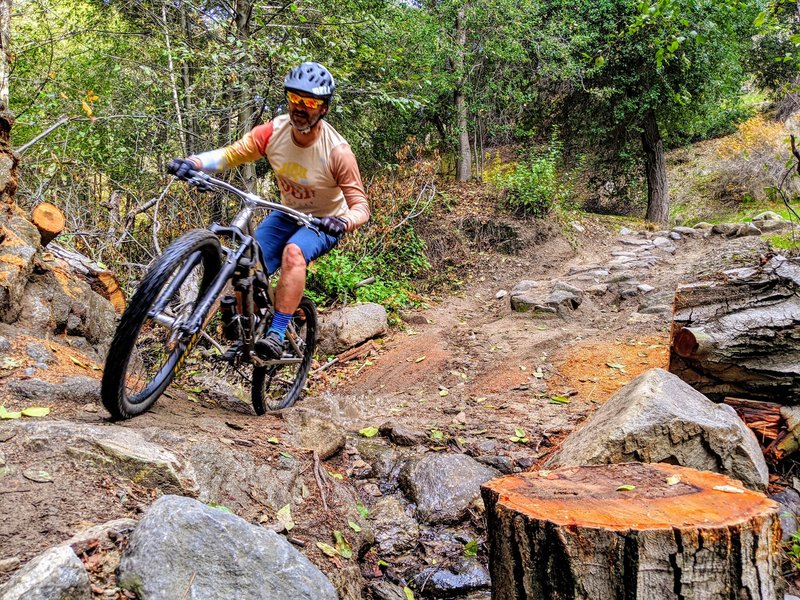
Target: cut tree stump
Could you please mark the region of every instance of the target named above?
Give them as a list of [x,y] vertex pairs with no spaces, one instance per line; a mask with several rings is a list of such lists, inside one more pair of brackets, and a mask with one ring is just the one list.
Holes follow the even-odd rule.
[[778,504],[722,475],[665,464],[630,463],[613,465],[566,467],[548,471],[528,472],[496,479],[481,486],[486,509],[493,600],[553,600],[560,599],[601,600],[708,600],[725,599],[774,600],[783,598],[780,588],[781,540]]
[[41,244],[44,248],[63,231],[66,223],[63,212],[53,204],[46,202],[42,202],[35,207],[32,212],[32,221],[40,233],[41,237]]
[[719,274],[713,279],[678,287],[675,297],[669,370],[713,400],[720,401],[727,395],[787,404],[800,404],[800,260],[776,256],[762,267],[731,270]]
[[93,290],[110,301],[117,313],[122,313],[126,305],[126,299],[117,279],[112,272],[102,267],[87,257],[75,251],[64,248],[56,243],[51,243],[47,249],[53,256],[67,263],[73,272],[80,276],[90,285]]

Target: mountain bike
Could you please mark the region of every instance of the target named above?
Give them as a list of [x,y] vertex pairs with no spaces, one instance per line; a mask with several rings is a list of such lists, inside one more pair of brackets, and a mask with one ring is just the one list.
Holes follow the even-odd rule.
[[[254,352],[254,342],[266,333],[274,313],[274,292],[262,262],[260,247],[252,235],[252,218],[256,209],[277,210],[296,219],[298,223],[320,234],[320,219],[269,201],[201,172],[190,170],[187,181],[203,190],[216,189],[231,193],[241,198],[242,208],[227,227],[215,223],[206,229],[191,230],[170,244],[145,275],[120,320],[107,356],[101,387],[102,402],[114,419],[125,419],[144,413],[161,396],[179,373],[189,352],[202,339],[215,350],[218,357],[235,368],[251,365],[251,400],[257,415],[291,406],[301,395],[312,363],[317,331],[317,311],[312,300],[304,296],[288,327],[282,356],[276,359],[263,359]],[[228,349],[217,342],[206,329],[212,329],[230,343]]]

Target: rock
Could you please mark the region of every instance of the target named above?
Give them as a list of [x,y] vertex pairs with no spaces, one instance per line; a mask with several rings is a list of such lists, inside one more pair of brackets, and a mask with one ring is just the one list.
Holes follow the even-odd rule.
[[671,240],[666,237],[655,237],[652,241],[653,245],[659,248],[661,247],[672,246]]
[[52,449],[52,454],[74,463],[76,459],[84,461],[106,471],[133,481],[142,486],[157,489],[164,493],[178,492],[185,494],[196,494],[197,490],[191,466],[185,464],[172,453],[161,446],[147,441],[138,431],[118,426],[99,426],[60,421],[21,421],[7,425],[25,437],[15,441],[28,451]]
[[667,462],[697,469],[718,472],[739,479],[750,489],[765,490],[768,482],[768,470],[755,436],[728,406],[715,404],[674,375],[662,369],[651,369],[636,378],[613,396],[593,415],[581,429],[571,434],[546,464],[550,467],[633,462]]
[[409,600],[402,586],[395,584],[383,578],[379,578],[371,581],[369,585],[372,596],[375,600]]
[[34,342],[27,343],[26,351],[28,356],[39,362],[48,364],[56,362],[58,361],[52,351],[40,343]]
[[739,226],[736,231],[734,235],[735,237],[739,237],[754,236],[761,235],[761,230],[752,223],[744,223]]
[[683,237],[679,232],[673,231],[669,233],[669,238],[672,240],[677,241],[682,239]]
[[651,305],[653,306],[640,307],[638,310],[639,313],[644,315],[667,314],[672,314],[672,306],[668,305]]
[[710,223],[706,222],[698,222],[692,227],[696,230],[702,230],[711,229],[715,226]]
[[80,376],[66,378],[62,383],[52,383],[33,378],[22,380],[12,380],[8,382],[7,389],[19,397],[38,402],[63,403],[73,402],[83,404],[90,402],[100,403],[100,381],[89,377]]
[[639,284],[637,287],[638,290],[644,293],[648,293],[653,291],[655,288],[652,286],[648,284]]
[[296,441],[298,446],[317,452],[321,460],[326,460],[341,451],[345,446],[346,438],[343,428],[327,419],[316,416],[310,411],[300,408],[296,408],[282,412],[282,417],[291,427],[294,433],[293,437]]
[[601,284],[596,284],[588,287],[585,291],[587,294],[594,295],[601,295],[606,294],[609,288],[609,285],[605,283],[599,283]]
[[752,217],[752,221],[784,221],[784,218],[779,214],[773,211],[764,211]]
[[321,315],[318,336],[318,349],[324,354],[338,354],[374,337],[384,334],[388,328],[388,316],[385,308],[379,304],[373,303],[364,303],[352,305]]
[[619,231],[619,235],[623,236],[627,236],[635,233],[634,231],[628,228],[623,226],[624,227],[621,227]]
[[798,530],[798,517],[800,514],[800,494],[792,488],[787,488],[769,497],[781,505],[780,518],[782,534],[782,540],[785,542],[789,541],[794,533]]
[[376,477],[381,480],[385,485],[394,486],[399,475],[400,470],[404,464],[401,455],[394,449],[388,446],[383,442],[379,440],[369,439],[364,439],[358,441],[357,448],[359,454],[364,460],[370,464]]
[[624,245],[643,247],[648,247],[653,246],[649,240],[636,238],[623,238],[618,241]]
[[120,518],[100,524],[89,527],[78,532],[65,543],[71,546],[78,544],[85,543],[94,539],[106,539],[111,538],[115,539],[133,530],[137,524],[136,520],[128,518]]
[[5,336],[0,336],[0,352],[8,352],[12,350],[12,345]]
[[4,600],[91,600],[92,594],[88,575],[81,561],[69,546],[58,546],[48,550],[27,563],[8,580],[0,589],[0,597]]
[[499,475],[497,470],[482,465],[467,455],[459,454],[427,454],[420,459],[406,464],[400,475],[400,484],[407,497],[417,504],[417,513],[419,518],[428,523],[450,523],[459,521],[473,504],[480,503],[480,484]]
[[579,223],[575,221],[570,221],[570,225],[573,229],[579,233],[583,233],[585,232],[585,228]]
[[133,533],[123,555],[119,569],[119,587],[138,593],[140,598],[151,600],[173,600],[183,597],[189,588],[194,598],[229,598],[234,589],[236,597],[254,600],[297,600],[301,599],[336,600],[338,596],[331,582],[304,556],[282,537],[268,529],[250,524],[238,516],[212,508],[189,498],[164,495],[152,504]]
[[495,298],[497,299],[501,299],[505,297],[508,293],[508,291],[503,289],[501,289],[495,294]]
[[379,428],[379,432],[390,439],[394,443],[400,446],[415,446],[424,442],[427,436],[422,432],[413,430],[402,424],[396,423],[388,422],[383,424]]
[[375,542],[379,550],[379,555],[398,555],[411,551],[416,547],[419,537],[419,527],[416,521],[405,512],[403,504],[394,496],[385,496],[378,500],[370,511],[369,517],[375,538]]
[[511,474],[519,471],[515,461],[508,456],[494,455],[485,455],[476,457],[476,460],[481,463],[495,469],[504,474]]
[[719,234],[727,236],[731,236],[735,235],[739,228],[739,224],[735,223],[722,223],[711,226],[711,233]]
[[693,236],[698,234],[698,232],[695,228],[682,226],[673,227],[672,231],[681,235]]
[[759,221],[757,224],[758,229],[763,233],[778,231],[786,229],[792,229],[793,225],[790,221],[783,220],[779,221],[775,220],[766,220],[764,221]]
[[647,314],[646,309],[658,307],[657,312],[661,312],[662,307],[666,307],[671,312],[674,299],[674,291],[662,291],[664,292],[650,293],[643,297],[639,304],[638,311]]
[[0,559],[0,573],[4,573],[16,570],[20,566],[21,562],[20,558],[15,556],[16,557],[4,558]]
[[414,579],[418,589],[424,587],[426,594],[442,597],[458,596],[471,591],[488,588],[491,584],[490,575],[487,569],[475,559],[463,559],[448,569],[425,569]]
[[583,293],[582,289],[578,287],[562,281],[557,281],[553,284],[552,291],[563,291],[568,292],[577,296]]
[[6,323],[12,323],[16,320],[20,312],[21,304],[29,278],[33,270],[34,260],[40,241],[40,235],[34,226],[27,220],[19,207],[14,204],[10,209],[11,213],[5,226],[0,229],[0,274],[0,320]]

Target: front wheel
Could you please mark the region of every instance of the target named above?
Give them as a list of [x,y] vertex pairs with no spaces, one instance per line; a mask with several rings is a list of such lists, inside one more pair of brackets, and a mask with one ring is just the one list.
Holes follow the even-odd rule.
[[147,410],[169,385],[182,365],[184,357],[196,340],[199,331],[186,331],[184,327],[221,267],[221,249],[217,238],[211,231],[199,229],[188,232],[171,244],[148,272],[130,302],[119,323],[107,357],[101,387],[101,397],[104,405],[115,420],[129,418]]
[[270,410],[280,410],[293,405],[303,391],[313,358],[315,348],[317,325],[317,314],[315,306],[309,298],[304,297],[287,328],[283,356],[266,366],[254,366],[252,385],[252,401],[256,414],[261,415]]

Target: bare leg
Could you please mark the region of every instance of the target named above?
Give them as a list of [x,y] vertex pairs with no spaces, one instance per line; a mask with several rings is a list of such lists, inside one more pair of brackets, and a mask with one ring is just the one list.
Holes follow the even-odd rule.
[[288,244],[284,249],[282,257],[281,272],[276,291],[275,307],[278,312],[293,314],[299,305],[305,288],[306,278],[306,260],[301,250],[296,244]]

